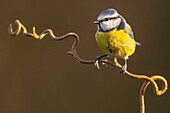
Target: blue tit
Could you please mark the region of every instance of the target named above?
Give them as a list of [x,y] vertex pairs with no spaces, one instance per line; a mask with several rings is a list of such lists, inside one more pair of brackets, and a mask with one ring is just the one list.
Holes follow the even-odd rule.
[[95,64],[99,69],[99,63],[98,65],[99,60],[103,57],[108,56],[115,58],[120,58],[125,60],[125,62],[123,66],[122,65],[121,73],[124,73],[127,69],[127,61],[132,54],[134,54],[136,47],[136,45],[142,45],[134,40],[134,35],[131,27],[130,26],[122,16],[114,9],[111,8],[104,11],[99,15],[97,19],[94,23],[97,24],[97,31],[95,35],[96,41],[99,47],[105,54],[101,56],[96,57]]

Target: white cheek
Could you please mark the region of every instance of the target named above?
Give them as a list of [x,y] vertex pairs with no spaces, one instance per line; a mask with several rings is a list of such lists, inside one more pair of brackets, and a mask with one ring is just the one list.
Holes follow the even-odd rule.
[[109,30],[110,28],[111,30],[111,26],[112,28],[111,22],[108,21],[106,22],[101,23],[101,28],[105,31]]
[[114,20],[112,20],[112,24],[115,28],[116,27],[120,24],[121,20],[122,19],[118,18]]

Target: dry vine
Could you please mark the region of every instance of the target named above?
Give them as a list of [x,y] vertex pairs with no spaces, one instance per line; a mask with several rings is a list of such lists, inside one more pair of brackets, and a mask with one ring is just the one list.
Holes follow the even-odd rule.
[[[76,49],[80,41],[80,40],[79,36],[75,33],[68,33],[64,35],[59,37],[55,36],[52,30],[50,29],[48,29],[44,30],[39,36],[35,31],[35,27],[33,27],[33,33],[31,33],[27,32],[27,29],[23,26],[25,25],[21,24],[19,20],[16,20],[15,22],[18,26],[17,30],[15,31],[13,31],[12,24],[9,25],[8,31],[10,35],[14,36],[18,35],[21,31],[22,30],[23,30],[23,34],[27,36],[34,37],[34,38],[39,40],[43,39],[46,35],[50,35],[53,39],[57,40],[61,40],[65,39],[69,37],[73,37],[75,40],[72,46],[70,52],[69,50],[68,54],[73,56],[78,62],[85,64],[94,64],[95,60],[85,60],[79,57],[79,56],[76,51]],[[151,82],[154,88],[154,92],[155,90],[156,95],[161,95],[165,93],[168,88],[168,84],[166,79],[163,77],[159,75],[153,75],[150,77],[149,77],[146,75],[139,75],[131,73],[127,71],[125,71],[125,74],[132,78],[145,80],[140,90],[139,98],[140,106],[140,113],[145,113],[145,106],[144,97],[146,89]],[[106,58],[102,58],[100,61],[100,63],[105,63],[120,68],[122,67],[118,62],[116,58],[112,61]],[[160,90],[156,82],[156,80],[158,80],[162,82],[162,87]]]

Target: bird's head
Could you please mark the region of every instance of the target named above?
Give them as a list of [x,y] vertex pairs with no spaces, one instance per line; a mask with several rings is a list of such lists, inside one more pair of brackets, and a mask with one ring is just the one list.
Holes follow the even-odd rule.
[[104,11],[99,15],[97,19],[94,23],[97,24],[98,28],[98,31],[105,32],[112,30],[116,28],[120,25],[121,21],[124,21],[123,17],[120,15],[118,13],[115,9],[109,8],[111,9],[108,9]]

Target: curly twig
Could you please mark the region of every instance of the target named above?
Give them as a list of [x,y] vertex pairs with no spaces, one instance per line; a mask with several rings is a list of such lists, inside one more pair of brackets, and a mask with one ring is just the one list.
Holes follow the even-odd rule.
[[[67,38],[68,37],[73,37],[75,40],[72,46],[70,52],[69,50],[68,54],[73,56],[78,62],[85,64],[94,64],[95,60],[85,60],[79,57],[79,56],[76,51],[76,49],[80,41],[79,39],[80,39],[78,35],[75,33],[68,33],[64,35],[59,37],[55,36],[52,30],[50,29],[48,29],[44,30],[39,36],[35,31],[35,27],[33,27],[33,33],[31,33],[27,32],[27,29],[23,26],[25,25],[21,24],[19,20],[17,20],[15,21],[18,26],[17,30],[13,32],[12,25],[11,23],[8,29],[10,35],[14,36],[18,35],[21,31],[22,29],[24,35],[32,37],[39,40],[43,39],[46,35],[50,35],[53,39],[58,40],[62,40]],[[128,75],[128,76],[136,79],[140,79],[145,80],[140,90],[139,98],[140,106],[140,113],[145,113],[145,106],[144,97],[146,89],[151,82],[153,84],[154,90],[157,95],[161,95],[165,93],[168,88],[168,84],[166,79],[163,77],[159,75],[154,75],[150,77],[149,77],[145,75],[141,75],[133,74],[127,71],[124,72]],[[116,58],[115,57],[114,62],[105,58],[104,58],[100,60],[100,63],[106,63],[116,67],[121,68],[122,66],[118,63]],[[156,82],[156,80],[158,80],[162,82],[163,84],[162,88],[160,90]]]

